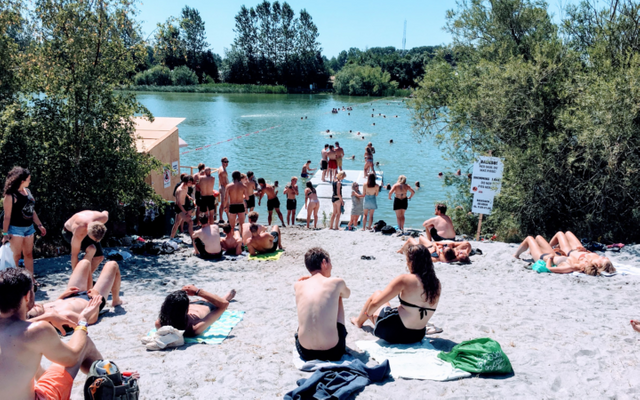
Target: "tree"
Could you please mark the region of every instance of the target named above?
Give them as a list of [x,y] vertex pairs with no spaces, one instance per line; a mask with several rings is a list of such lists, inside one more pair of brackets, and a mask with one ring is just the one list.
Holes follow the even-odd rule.
[[171,69],[183,65],[187,64],[187,51],[185,43],[182,39],[179,25],[179,21],[172,17],[167,20],[164,24],[160,23],[157,26],[157,30],[155,37],[154,58],[163,65],[167,66]]

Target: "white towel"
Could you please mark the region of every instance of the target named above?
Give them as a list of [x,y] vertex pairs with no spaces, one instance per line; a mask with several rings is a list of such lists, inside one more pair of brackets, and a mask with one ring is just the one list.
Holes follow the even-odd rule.
[[434,348],[429,341],[426,339],[421,342],[409,345],[399,345],[390,344],[384,340],[372,341],[357,341],[356,344],[360,349],[368,352],[372,358],[381,363],[385,360],[388,360],[391,368],[391,374],[394,378],[425,379],[439,381],[444,381],[453,380],[470,377],[471,373],[456,368],[450,363],[440,359],[437,357],[440,351]]
[[156,331],[146,336],[141,339],[142,344],[146,346],[147,350],[153,351],[162,350],[173,347],[178,347],[184,344],[183,331],[170,326],[164,326]]

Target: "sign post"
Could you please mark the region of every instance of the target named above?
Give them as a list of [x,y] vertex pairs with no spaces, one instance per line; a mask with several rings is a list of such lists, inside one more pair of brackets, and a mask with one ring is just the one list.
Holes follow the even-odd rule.
[[474,197],[473,199],[472,212],[480,214],[476,237],[476,241],[479,240],[483,215],[490,215],[492,210],[494,197],[500,192],[502,182],[503,166],[501,159],[494,157],[479,157],[477,162],[474,164],[470,190]]

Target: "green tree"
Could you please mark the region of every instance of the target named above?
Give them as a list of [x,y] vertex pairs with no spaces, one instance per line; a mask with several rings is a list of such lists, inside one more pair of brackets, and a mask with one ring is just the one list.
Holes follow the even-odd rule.
[[397,82],[391,81],[389,72],[383,72],[380,67],[362,66],[353,64],[349,64],[339,71],[335,77],[334,89],[337,94],[350,95],[357,95],[361,96],[366,95],[380,96],[385,95],[392,95],[397,87]]

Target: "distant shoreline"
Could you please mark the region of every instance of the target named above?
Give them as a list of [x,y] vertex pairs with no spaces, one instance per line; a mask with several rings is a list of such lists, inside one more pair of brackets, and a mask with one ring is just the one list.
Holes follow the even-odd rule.
[[[126,91],[141,92],[185,93],[229,93],[252,94],[334,94],[333,90],[322,89],[318,90],[303,90],[295,88],[288,88],[282,85],[264,85],[242,84],[231,84],[221,83],[219,84],[207,84],[183,86],[167,86],[145,85],[124,87],[118,90]],[[357,96],[360,97],[408,97],[412,91],[406,89],[397,89],[392,93],[386,93],[381,96]]]

